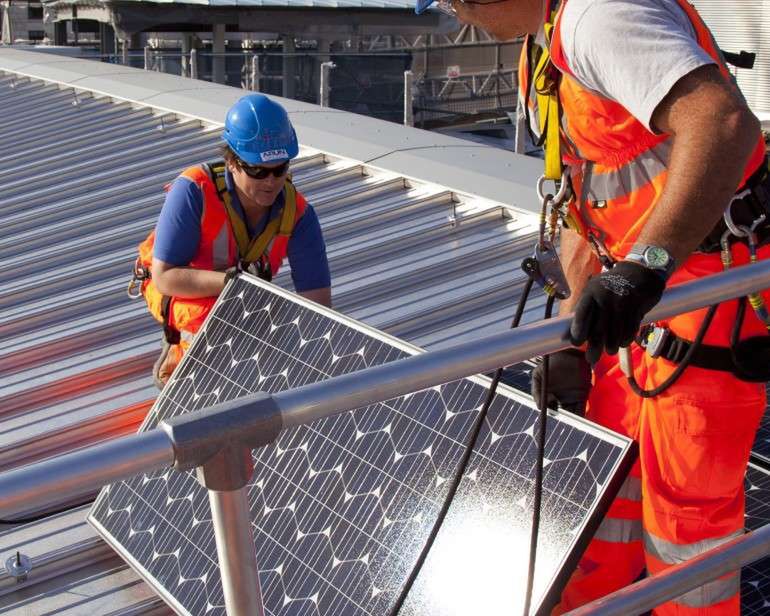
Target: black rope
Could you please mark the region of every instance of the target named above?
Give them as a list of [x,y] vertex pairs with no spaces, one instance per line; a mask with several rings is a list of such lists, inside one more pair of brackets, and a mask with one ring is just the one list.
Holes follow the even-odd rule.
[[[452,479],[446,496],[426,542],[393,608],[390,612],[390,616],[397,616],[425,562],[456,493],[477,442],[503,372],[503,367],[499,367],[496,371],[489,386],[485,400],[472,428],[469,442],[459,463],[458,468]],[[510,329],[518,327],[533,284],[533,279],[528,277],[511,324]]]
[[636,380],[632,372],[627,378],[629,385],[633,392],[643,398],[651,398],[659,395],[665,391],[670,387],[679,379],[691,362],[696,352],[700,346],[713,319],[719,304],[709,306],[708,311],[701,325],[693,342],[676,368],[664,382],[654,388],[647,390],[643,389]]
[[[547,407],[549,371],[549,355],[544,355],[543,360],[543,367],[540,397],[536,464],[535,471],[532,520],[530,536],[529,556],[525,600],[523,611],[523,616],[529,616],[532,598],[537,551],[540,520],[543,485],[543,474],[548,412]],[[555,296],[549,294],[545,309],[545,319],[551,318],[553,306],[555,301]]]

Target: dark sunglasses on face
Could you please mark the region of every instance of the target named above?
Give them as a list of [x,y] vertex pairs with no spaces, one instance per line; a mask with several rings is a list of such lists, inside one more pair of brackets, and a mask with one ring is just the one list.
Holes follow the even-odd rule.
[[277,178],[281,177],[288,172],[289,165],[289,161],[286,162],[276,167],[270,168],[258,166],[251,166],[240,160],[238,160],[238,166],[251,178],[260,180],[266,178],[271,174]]

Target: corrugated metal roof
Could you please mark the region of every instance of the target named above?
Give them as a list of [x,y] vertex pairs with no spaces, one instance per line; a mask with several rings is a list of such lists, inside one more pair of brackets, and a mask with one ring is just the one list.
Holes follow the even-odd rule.
[[[215,157],[224,110],[243,92],[230,88],[91,62],[0,49],[0,102],[4,116],[0,137],[0,171],[5,179],[0,201],[0,389],[0,470],[134,431],[156,394],[148,372],[159,348],[160,331],[141,303],[128,300],[125,290],[137,245],[153,226],[163,201],[163,187],[185,167]],[[499,150],[341,112],[286,101],[303,147],[293,167],[294,180],[319,213],[330,255],[336,309],[423,347],[433,348],[506,328],[524,277],[517,264],[532,247],[536,218],[531,212],[509,205],[524,203],[534,211],[533,191],[522,178],[541,164]],[[2,561],[17,545],[39,563],[51,560],[61,566],[38,569],[20,592],[0,573],[0,607],[14,605],[10,613],[163,613],[164,609],[130,571],[114,559],[82,524],[82,508],[4,533],[0,541]],[[275,282],[290,288],[289,272],[282,272]],[[534,301],[527,318],[536,319],[542,302]]]
[[727,51],[736,53],[742,50],[757,53],[754,69],[733,69],[739,86],[754,112],[760,114],[766,119],[770,119],[770,26],[767,21],[767,17],[770,13],[770,0],[760,0],[748,2],[725,2],[721,0],[692,0],[706,23],[712,31],[720,47]]

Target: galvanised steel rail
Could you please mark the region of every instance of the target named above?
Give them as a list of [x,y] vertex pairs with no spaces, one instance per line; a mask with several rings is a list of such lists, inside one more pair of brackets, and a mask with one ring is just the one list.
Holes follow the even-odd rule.
[[[0,517],[7,518],[24,511],[85,493],[115,481],[174,465],[179,470],[197,469],[200,482],[208,489],[215,520],[217,545],[222,572],[232,572],[222,576],[226,608],[230,616],[251,616],[264,613],[257,585],[245,584],[257,591],[243,593],[243,572],[257,571],[254,549],[243,550],[244,545],[253,546],[245,487],[252,474],[250,450],[273,441],[281,430],[432,387],[569,347],[569,316],[524,326],[438,351],[429,352],[273,395],[255,394],[162,422],[158,428],[0,474]],[[661,302],[646,316],[646,322],[659,320],[770,287],[770,259],[697,280],[667,290]]]
[[739,571],[742,567],[770,554],[770,525],[766,525],[754,531],[741,536],[697,556],[692,559],[674,566],[657,575],[647,578],[570,612],[564,616],[629,616],[641,614],[721,576],[732,572]]

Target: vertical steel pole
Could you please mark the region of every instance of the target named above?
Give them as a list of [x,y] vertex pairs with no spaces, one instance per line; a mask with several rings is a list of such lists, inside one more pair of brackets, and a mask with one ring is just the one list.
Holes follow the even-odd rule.
[[259,581],[254,539],[251,530],[251,520],[246,488],[246,486],[236,490],[224,491],[208,490],[226,609],[228,616],[264,616],[262,597]]
[[198,67],[197,48],[192,48],[190,51],[190,77],[193,79],[198,79]]
[[404,126],[414,126],[413,107],[413,72],[409,70],[404,72]]
[[145,45],[144,50],[144,70],[150,70],[151,63],[150,52],[150,47]]
[[330,107],[330,72],[336,65],[332,62],[323,62],[321,65],[320,88],[319,95],[319,105],[322,107]]
[[259,56],[255,53],[251,58],[251,90],[256,92],[260,92],[260,79],[259,60]]

